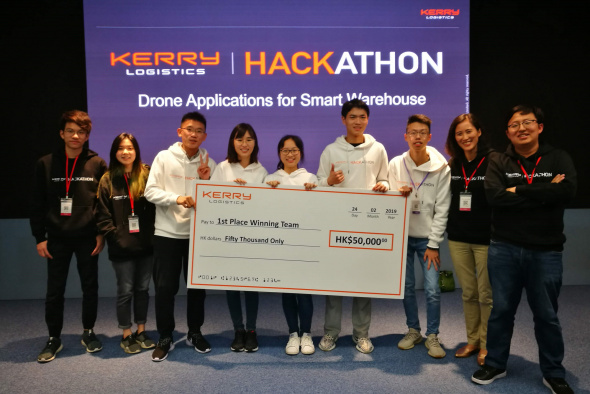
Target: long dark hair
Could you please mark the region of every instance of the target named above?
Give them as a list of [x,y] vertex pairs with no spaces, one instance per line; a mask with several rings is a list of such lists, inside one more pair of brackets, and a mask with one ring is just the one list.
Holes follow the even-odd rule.
[[279,161],[277,165],[277,169],[284,169],[284,165],[281,159],[280,160],[281,150],[284,146],[285,142],[290,139],[294,141],[295,144],[300,151],[300,162],[302,162],[304,158],[304,151],[303,142],[300,137],[299,137],[295,135],[285,135],[279,141],[277,150],[279,158]]
[[246,123],[240,123],[234,127],[231,133],[228,144],[227,159],[229,163],[238,163],[239,161],[238,155],[235,149],[234,140],[238,138],[242,138],[247,132],[250,136],[255,141],[255,145],[252,152],[250,156],[250,164],[258,162],[258,158],[257,157],[259,150],[256,133],[251,125]]
[[456,129],[459,124],[466,120],[470,122],[475,128],[477,130],[482,132],[478,139],[478,143],[477,148],[479,153],[487,149],[487,143],[483,133],[481,124],[475,115],[468,113],[457,116],[451,123],[445,145],[445,151],[451,156],[451,160],[465,157],[463,149],[458,144],[455,135]]
[[[135,159],[133,163],[131,173],[128,179],[130,192],[133,199],[137,199],[144,194],[148,174],[149,172],[146,167],[142,164],[139,145],[135,137],[129,133],[120,133],[113,141],[110,152],[109,173],[111,184],[115,184],[120,187],[126,187],[125,178],[124,180],[125,169],[124,165],[120,163],[116,156],[120,145],[123,140],[128,139],[133,145],[135,152]],[[112,185],[111,187],[111,195],[112,193]]]

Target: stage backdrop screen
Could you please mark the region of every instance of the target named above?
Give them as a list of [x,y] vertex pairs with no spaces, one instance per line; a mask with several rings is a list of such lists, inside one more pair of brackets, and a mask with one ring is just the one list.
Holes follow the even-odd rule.
[[432,118],[432,145],[442,151],[449,125],[454,117],[469,110],[469,0],[434,1],[350,0],[249,1],[237,0],[197,1],[175,0],[86,0],[84,4],[88,106],[93,125],[90,147],[107,160],[112,140],[121,132],[132,132],[139,141],[144,162],[150,163],[157,153],[179,140],[176,130],[184,113],[197,110],[206,116],[208,137],[203,145],[217,162],[225,160],[230,132],[240,122],[250,123],[258,134],[260,151],[259,160],[272,174],[278,161],[277,142],[285,134],[298,134],[305,143],[305,160],[301,165],[315,174],[323,148],[345,132],[340,113],[342,103],[354,98],[363,99],[370,106],[370,119],[366,132],[385,145],[390,159],[408,149],[403,137],[408,116],[419,112]]

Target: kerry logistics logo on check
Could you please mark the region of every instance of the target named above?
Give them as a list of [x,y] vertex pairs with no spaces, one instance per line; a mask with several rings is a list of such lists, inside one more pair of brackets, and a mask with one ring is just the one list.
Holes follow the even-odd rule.
[[[110,66],[116,69],[124,69],[127,76],[174,76],[178,75],[197,76],[205,75],[207,70],[221,65],[233,74],[256,75],[286,75],[291,76],[311,74],[337,75],[344,74],[414,74],[443,73],[443,52],[430,53],[425,51],[419,52],[406,51],[399,53],[392,51],[387,52],[375,51],[347,51],[337,54],[333,51],[322,52],[316,51],[300,51],[292,53],[282,52],[253,52],[247,51],[240,55],[232,53],[225,57],[218,52],[209,54],[202,52],[128,52],[122,53],[110,52]],[[222,65],[227,61],[230,65]]]
[[244,201],[248,201],[252,199],[252,195],[245,193],[230,192],[216,191],[202,191],[202,199],[208,199],[208,203],[221,204],[244,204]]

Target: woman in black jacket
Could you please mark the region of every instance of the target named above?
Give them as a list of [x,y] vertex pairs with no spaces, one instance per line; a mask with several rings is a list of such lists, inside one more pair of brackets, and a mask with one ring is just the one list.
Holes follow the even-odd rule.
[[482,131],[479,121],[471,114],[462,114],[454,119],[450,127],[446,143],[446,151],[452,157],[449,161],[451,172],[451,204],[448,218],[447,229],[449,248],[454,267],[463,292],[462,296],[467,335],[467,345],[457,350],[455,357],[467,357],[478,352],[477,363],[483,365],[486,354],[487,323],[492,309],[492,294],[488,276],[487,263],[487,254],[490,241],[491,211],[486,199],[484,188],[485,175],[490,156],[495,153],[488,148],[482,138]]
[[[121,133],[113,142],[110,153],[109,171],[101,178],[98,190],[98,200],[96,216],[99,230],[107,239],[109,256],[117,277],[117,317],[119,326],[123,331],[121,346],[126,353],[138,353],[143,348],[153,348],[156,344],[146,335],[145,328],[149,298],[149,283],[151,278],[153,265],[151,240],[154,232],[155,206],[147,201],[143,194],[149,173],[149,167],[141,162],[139,146],[134,136],[128,133]],[[134,318],[137,328],[136,333],[132,331],[131,313],[132,303]]]

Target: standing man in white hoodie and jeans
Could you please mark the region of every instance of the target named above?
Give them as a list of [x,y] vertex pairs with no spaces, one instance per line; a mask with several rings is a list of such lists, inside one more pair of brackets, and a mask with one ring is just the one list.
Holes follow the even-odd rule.
[[389,179],[392,189],[396,189],[410,199],[411,211],[407,252],[404,305],[409,331],[398,344],[399,349],[407,350],[412,348],[423,340],[420,329],[415,289],[414,257],[416,253],[424,275],[424,286],[427,308],[426,346],[429,355],[435,358],[443,358],[446,354],[438,339],[440,320],[440,291],[438,280],[440,264],[439,245],[444,238],[451,198],[450,187],[450,170],[445,159],[435,148],[427,146],[431,138],[430,127],[431,121],[426,115],[411,115],[408,120],[404,138],[409,146],[409,151],[392,159],[389,165]]
[[[160,338],[152,356],[152,361],[163,361],[174,347],[172,335],[175,328],[174,311],[174,300],[179,288],[179,277],[183,269],[185,283],[187,278],[190,228],[190,218],[196,205],[192,196],[195,179],[208,180],[216,165],[205,149],[199,147],[206,139],[206,118],[198,112],[191,112],[184,115],[176,134],[182,139],[158,154],[154,160],[145,190],[145,198],[156,206],[155,233],[153,244],[154,252],[154,271],[156,323]],[[204,289],[188,289],[187,294],[187,321],[188,325],[187,344],[194,347],[197,352],[206,353],[211,350],[209,343],[202,335],[200,330],[204,320],[204,303],[206,294]]]
[[[321,155],[319,168],[317,174],[320,186],[326,187],[330,186],[347,188],[368,189],[378,192],[385,192],[389,190],[389,184],[387,180],[387,154],[383,145],[375,140],[372,136],[364,133],[368,123],[370,110],[366,103],[361,100],[354,99],[343,104],[341,113],[342,122],[346,128],[346,134],[337,138],[335,142],[327,146]],[[374,348],[369,337],[369,330],[371,319],[371,298],[354,297],[352,314],[353,332],[353,340],[356,344],[356,349],[363,353],[371,353]],[[336,296],[326,296],[324,335],[319,344],[319,348],[324,351],[330,351],[335,348],[341,329],[342,303],[342,297]]]

